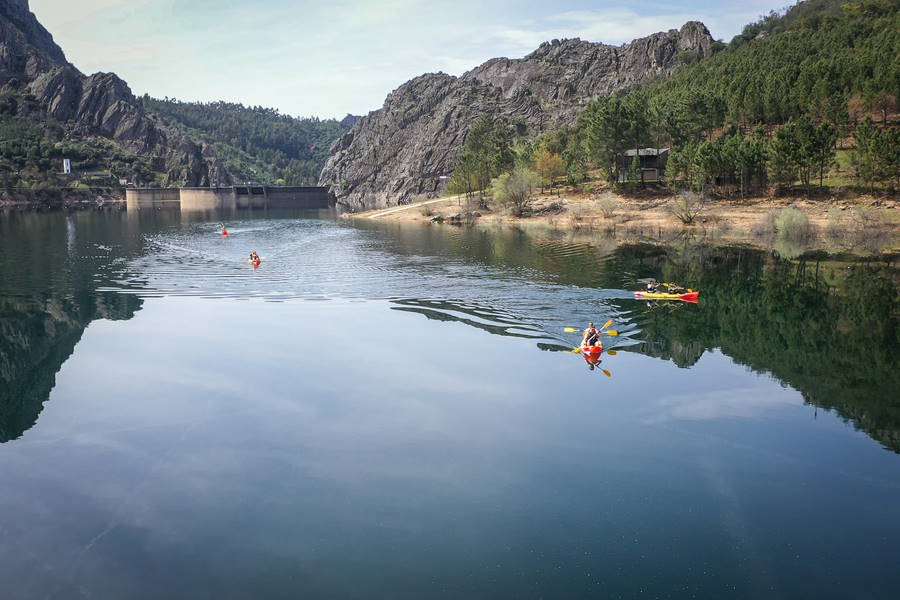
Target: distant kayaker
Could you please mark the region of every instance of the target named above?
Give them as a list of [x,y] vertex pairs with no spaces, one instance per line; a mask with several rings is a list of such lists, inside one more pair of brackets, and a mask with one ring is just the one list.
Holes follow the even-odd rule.
[[223,236],[227,236],[228,234],[228,232],[224,223],[220,223],[220,228],[222,237]]
[[650,292],[655,292],[659,291],[660,286],[659,281],[658,283],[655,279],[653,280],[648,281],[647,286],[647,290]]
[[599,339],[600,333],[595,327],[593,322],[589,322],[588,327],[584,331],[582,343],[582,347],[596,346]]
[[251,263],[260,261],[260,258],[256,250],[254,249],[250,254],[249,260]]

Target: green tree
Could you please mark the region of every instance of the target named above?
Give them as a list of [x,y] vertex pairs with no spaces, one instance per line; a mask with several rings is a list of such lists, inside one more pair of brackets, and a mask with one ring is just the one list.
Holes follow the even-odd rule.
[[527,168],[517,167],[510,173],[502,173],[492,182],[492,194],[495,200],[501,204],[510,208],[515,215],[523,215],[527,210],[535,189],[540,183],[540,178],[537,173]]
[[628,172],[627,179],[629,183],[635,183],[639,181],[643,182],[642,172],[640,164],[640,159],[638,154],[635,154],[632,159]]
[[608,96],[600,98],[589,104],[581,116],[579,125],[583,130],[588,157],[605,171],[609,182],[614,183],[617,178],[616,158],[629,146],[629,129],[627,112],[619,96]]
[[697,145],[693,142],[689,141],[680,147],[676,148],[671,151],[666,168],[667,177],[670,181],[675,182],[680,178],[686,182],[688,188],[693,188],[696,178],[696,163]]
[[815,168],[815,159],[819,142],[816,128],[807,115],[802,115],[795,121],[793,131],[795,144],[794,165],[801,181],[808,195],[810,189],[810,181]]
[[892,128],[894,129],[886,129],[879,132],[876,143],[876,151],[881,167],[879,170],[882,181],[890,185],[895,191],[900,189],[900,129]]
[[824,177],[825,171],[831,167],[835,162],[836,150],[836,144],[838,137],[838,132],[835,126],[828,122],[824,122],[815,130],[815,143],[813,148],[812,163],[814,170],[819,174],[819,187],[824,188]]
[[769,151],[770,167],[776,183],[783,186],[791,186],[797,178],[797,166],[799,154],[799,143],[796,125],[792,120],[777,130],[769,145]]
[[574,184],[587,178],[587,156],[585,146],[582,139],[581,131],[576,128],[567,135],[566,144],[562,153],[562,157],[565,164],[565,170],[569,184]]
[[694,158],[694,162],[696,169],[697,178],[701,188],[704,189],[708,183],[716,184],[716,179],[722,170],[722,159],[719,144],[707,141],[703,141],[698,145],[696,154]]
[[858,126],[854,134],[855,145],[851,155],[851,159],[855,168],[858,182],[873,191],[878,177],[878,132],[870,117],[866,117]]

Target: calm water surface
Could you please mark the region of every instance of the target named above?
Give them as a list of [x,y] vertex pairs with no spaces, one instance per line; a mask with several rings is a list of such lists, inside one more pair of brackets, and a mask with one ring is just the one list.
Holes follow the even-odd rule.
[[[324,215],[246,214],[229,220],[230,237],[222,239],[212,221],[175,212],[0,214],[0,575],[8,598],[581,597],[718,598],[896,598],[900,587],[900,389],[897,270],[890,260],[853,262],[820,254],[789,262],[756,250],[681,244],[674,248],[619,247],[598,237],[534,236],[522,232],[352,223]],[[698,305],[636,302],[628,291],[649,275],[702,289]],[[593,366],[570,350],[579,340],[562,329],[590,320],[616,322],[601,362]],[[265,258],[258,270],[242,261],[253,247]]]

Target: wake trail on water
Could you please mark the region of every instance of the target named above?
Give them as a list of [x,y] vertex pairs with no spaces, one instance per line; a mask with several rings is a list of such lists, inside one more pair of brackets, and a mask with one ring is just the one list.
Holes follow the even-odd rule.
[[[273,300],[385,300],[396,310],[421,314],[431,319],[460,322],[495,334],[537,340],[551,347],[568,348],[580,341],[580,336],[564,336],[563,327],[583,328],[589,320],[597,321],[630,319],[630,312],[620,310],[612,301],[632,296],[624,291],[563,283],[554,273],[559,263],[596,271],[603,263],[587,245],[552,241],[536,243],[537,258],[519,260],[514,252],[499,262],[472,259],[473,253],[490,258],[499,249],[486,239],[466,239],[463,232],[451,230],[431,244],[417,247],[400,245],[383,231],[358,229],[341,222],[305,219],[272,220],[263,226],[233,222],[228,226],[243,233],[239,241],[222,237],[208,224],[182,224],[147,237],[144,255],[130,261],[110,290],[147,297],[176,296]],[[257,269],[245,260],[251,249],[256,249],[264,259]],[[630,343],[626,332],[617,340],[607,340],[612,346]]]

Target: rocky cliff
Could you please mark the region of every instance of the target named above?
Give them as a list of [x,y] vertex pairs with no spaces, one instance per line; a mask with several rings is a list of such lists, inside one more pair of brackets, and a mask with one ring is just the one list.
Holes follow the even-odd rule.
[[703,23],[689,22],[680,29],[655,34],[619,47],[575,39],[547,42],[523,59],[494,58],[458,77],[438,73],[422,75],[404,84],[387,96],[383,107],[360,119],[353,128],[335,143],[320,178],[320,185],[330,185],[341,205],[354,210],[398,204],[418,194],[432,195],[442,190],[463,149],[469,128],[483,115],[504,116],[524,127],[529,135],[574,122],[584,105],[594,98],[670,72],[679,64],[678,55],[686,51],[701,59],[712,51],[713,40]]
[[231,180],[213,153],[176,131],[165,128],[145,114],[142,103],[135,98],[127,84],[113,73],[100,73],[86,77],[67,61],[62,50],[30,11],[27,0],[0,0],[0,86],[12,83],[26,88],[45,110],[46,114],[64,125],[67,137],[74,139],[86,136],[99,136],[111,139],[126,149],[139,155],[162,159],[169,183],[206,186],[215,181],[223,183]]

